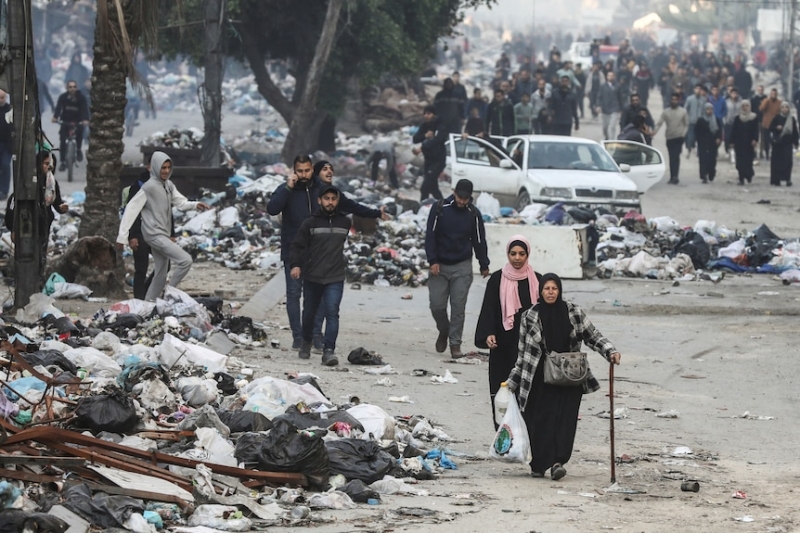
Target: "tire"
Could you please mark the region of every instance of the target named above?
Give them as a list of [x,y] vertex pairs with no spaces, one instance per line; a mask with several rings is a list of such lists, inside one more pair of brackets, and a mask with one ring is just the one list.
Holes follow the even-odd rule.
[[65,162],[67,169],[67,174],[68,182],[73,182],[74,167],[76,163],[77,151],[77,146],[75,140],[69,140],[67,146],[67,153],[65,158]]
[[531,204],[530,194],[524,189],[522,189],[519,194],[517,198],[516,208],[519,213],[526,207]]

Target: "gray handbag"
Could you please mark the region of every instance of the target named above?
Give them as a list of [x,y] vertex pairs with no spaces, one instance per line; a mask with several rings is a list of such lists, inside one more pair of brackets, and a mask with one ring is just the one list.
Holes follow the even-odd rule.
[[586,352],[563,352],[563,353],[547,350],[546,342],[543,337],[545,352],[545,356],[543,372],[544,383],[557,386],[581,386],[588,377],[589,369]]

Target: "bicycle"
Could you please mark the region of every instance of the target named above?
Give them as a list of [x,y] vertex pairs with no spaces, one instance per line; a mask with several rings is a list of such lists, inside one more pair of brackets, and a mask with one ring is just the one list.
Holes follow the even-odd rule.
[[73,177],[74,169],[77,164],[77,123],[71,122],[64,122],[68,127],[67,133],[66,152],[63,156],[63,164],[66,166],[68,182],[73,182]]

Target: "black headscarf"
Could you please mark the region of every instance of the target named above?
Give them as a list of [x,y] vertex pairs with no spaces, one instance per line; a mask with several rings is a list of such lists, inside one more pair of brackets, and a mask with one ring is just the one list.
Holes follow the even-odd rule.
[[318,176],[321,171],[324,167],[325,165],[329,165],[333,168],[331,163],[325,160],[321,160],[314,164],[313,168],[313,172],[314,176]]
[[[548,273],[542,276],[539,286],[540,296],[536,307],[542,324],[542,331],[546,346],[549,351],[570,352],[569,340],[572,329],[567,306],[562,297],[563,288],[561,279],[555,273]],[[553,281],[557,284],[559,292],[557,300],[552,304],[547,304],[544,299],[543,292],[544,286],[549,281]]]

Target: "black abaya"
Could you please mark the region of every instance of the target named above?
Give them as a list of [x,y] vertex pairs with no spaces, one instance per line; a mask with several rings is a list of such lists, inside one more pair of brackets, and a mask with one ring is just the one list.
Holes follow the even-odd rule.
[[731,141],[735,150],[736,164],[740,185],[746,181],[751,182],[754,175],[754,170],[753,166],[755,155],[755,146],[759,138],[759,131],[758,122],[755,118],[744,123],[738,115],[734,120],[731,132]]
[[[796,120],[793,121],[793,131],[785,135],[781,135],[785,123],[787,118],[779,114],[772,121],[769,131],[772,137],[772,154],[770,164],[770,184],[779,186],[782,181],[786,181],[787,185],[792,183],[791,176],[793,161],[793,147],[798,145],[798,129]],[[782,129],[777,129],[779,125]]]
[[[520,318],[523,312],[528,310],[532,306],[529,283],[527,279],[517,282],[518,292],[522,307],[515,315],[513,328],[507,332],[503,327],[500,299],[500,283],[503,271],[496,271],[488,280],[483,302],[475,333],[475,345],[481,348],[487,348],[486,339],[489,335],[495,335],[497,340],[497,347],[490,350],[489,367],[489,388],[492,410],[492,415],[494,419],[494,398],[502,382],[506,381],[514,367],[518,353],[519,332]],[[498,429],[499,419],[494,421],[495,429]]]
[[[569,387],[549,385],[544,382],[543,371],[546,357],[542,356],[539,360],[534,376],[533,386],[523,416],[526,422],[531,442],[533,459],[530,464],[532,472],[543,473],[555,464],[566,464],[571,457],[577,426],[577,421],[583,390],[581,386]],[[544,346],[543,355],[549,351],[564,352],[570,351],[570,339],[573,329],[569,316],[566,303],[562,299],[563,288],[559,277],[547,273],[541,279],[540,290],[549,279],[557,283],[559,291],[558,299],[552,305],[540,300],[536,308],[541,322]]]

